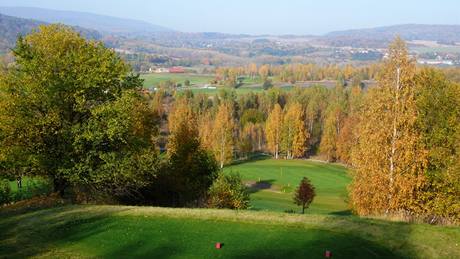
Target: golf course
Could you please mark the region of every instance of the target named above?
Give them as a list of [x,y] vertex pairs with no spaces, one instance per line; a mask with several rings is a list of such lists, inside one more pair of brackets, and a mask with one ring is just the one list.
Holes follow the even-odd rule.
[[225,168],[225,172],[238,172],[249,187],[251,195],[251,210],[257,210],[287,212],[299,212],[299,207],[293,203],[293,192],[303,177],[310,179],[315,187],[317,195],[307,212],[311,214],[349,214],[347,200],[347,185],[350,183],[351,179],[346,168],[342,166],[303,160],[275,160],[268,157],[262,157],[261,159],[247,162]]
[[[342,166],[304,160],[278,160],[260,159],[225,167],[225,172],[239,172],[250,190],[251,206],[247,211],[204,209],[183,209],[148,207],[81,205],[55,205],[42,209],[30,208],[26,205],[5,209],[0,212],[0,254],[5,258],[35,257],[40,258],[78,258],[82,257],[121,258],[132,257],[157,258],[324,258],[325,251],[331,251],[335,258],[458,258],[460,254],[460,229],[455,227],[414,224],[353,216],[348,209],[346,199],[346,187],[350,180],[347,169]],[[305,215],[298,214],[299,208],[292,202],[292,191],[303,176],[309,177],[316,189],[317,195]],[[214,248],[217,242],[224,244],[221,249]]]

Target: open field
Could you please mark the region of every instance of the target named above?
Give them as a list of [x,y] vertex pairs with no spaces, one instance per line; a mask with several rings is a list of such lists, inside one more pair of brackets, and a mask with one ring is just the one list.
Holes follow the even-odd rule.
[[179,74],[163,73],[159,73],[157,74],[145,74],[141,75],[141,78],[144,79],[144,87],[151,88],[161,82],[164,82],[169,80],[174,81],[183,85],[184,85],[185,80],[190,80],[191,84],[194,85],[198,85],[207,84],[216,77],[212,76],[205,75],[187,74]]
[[226,172],[235,171],[240,173],[245,181],[253,186],[251,189],[251,205],[253,210],[286,211],[293,210],[297,212],[300,208],[293,203],[293,192],[299,183],[301,179],[305,176],[309,178],[316,189],[316,197],[306,213],[319,214],[348,214],[347,195],[347,186],[351,180],[347,173],[347,169],[341,166],[303,160],[282,160],[267,159],[263,160],[252,161],[224,168]]
[[410,49],[420,54],[425,53],[430,53],[434,52],[443,53],[460,53],[460,46],[442,46],[428,47],[423,46],[419,47],[415,47]]
[[[205,85],[210,84],[211,81],[215,79],[215,77],[210,75],[183,74],[159,73],[157,74],[145,74],[141,75],[141,78],[144,79],[144,87],[149,88],[154,88],[158,84],[170,80],[182,84],[180,91],[186,90],[190,90],[195,93],[212,94],[216,94],[222,89],[227,89],[223,87],[211,88],[204,88]],[[252,92],[262,92],[263,90],[261,83],[259,78],[252,78],[246,77],[243,82],[243,86],[233,90],[235,90],[237,94],[244,94]],[[184,85],[185,80],[190,80],[191,86],[186,88]],[[289,90],[293,87],[282,87],[283,90]]]
[[[0,212],[0,257],[13,258],[28,257],[47,258],[80,257],[121,258],[133,257],[150,258],[323,258],[326,250],[331,250],[335,258],[460,258],[460,228],[401,223],[370,219],[362,219],[350,216],[314,215],[291,215],[265,212],[194,209],[178,209],[114,206],[65,206],[51,209],[25,212],[21,211]],[[219,250],[214,248],[215,242],[223,242],[223,248]]]
[[[214,88],[192,87],[182,87],[177,91],[184,91],[189,90],[196,94],[203,94],[212,95],[217,94],[221,91],[234,91],[238,95],[242,95],[250,93],[260,93],[264,91],[262,87],[260,86],[254,85],[256,86],[243,86],[235,89],[231,88],[220,87]],[[283,91],[289,91],[293,89],[293,87],[291,86],[284,86],[279,88]]]
[[211,95],[216,94],[220,91],[222,90],[231,91],[235,91],[237,95],[241,95],[246,94],[252,92],[256,93],[264,91],[262,87],[258,86],[251,86],[249,87],[243,86],[236,89],[231,89],[222,87],[218,87],[214,89],[204,88],[185,88],[185,87],[181,89],[184,90],[188,89],[195,93],[199,94],[199,93]]

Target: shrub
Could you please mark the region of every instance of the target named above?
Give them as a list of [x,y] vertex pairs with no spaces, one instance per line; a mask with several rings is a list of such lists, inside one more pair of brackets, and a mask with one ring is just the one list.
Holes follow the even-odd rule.
[[272,80],[268,79],[265,79],[263,85],[263,89],[266,90],[267,90],[273,87],[273,85]]
[[0,206],[8,203],[11,201],[11,189],[8,180],[0,180]]
[[232,173],[228,174],[220,173],[218,177],[210,188],[209,191],[209,199],[208,201],[209,207],[216,208],[241,209],[247,209],[249,206],[249,195],[246,187],[243,183],[240,174],[236,173]]

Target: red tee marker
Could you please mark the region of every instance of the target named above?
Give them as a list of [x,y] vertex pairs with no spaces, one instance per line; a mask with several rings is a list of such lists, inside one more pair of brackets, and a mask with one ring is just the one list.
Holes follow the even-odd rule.
[[330,251],[326,251],[325,254],[325,258],[332,258],[332,252]]
[[219,242],[215,244],[215,248],[217,249],[221,249],[222,247],[222,243]]

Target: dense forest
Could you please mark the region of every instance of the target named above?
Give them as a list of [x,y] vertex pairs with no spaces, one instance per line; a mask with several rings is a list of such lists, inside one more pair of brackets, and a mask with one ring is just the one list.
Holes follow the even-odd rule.
[[[73,30],[65,26],[49,25],[19,40],[14,50],[15,65],[2,68],[0,77],[0,171],[3,177],[11,179],[39,175],[52,178],[56,192],[72,197],[76,202],[93,202],[158,205],[180,207],[212,206],[220,208],[222,203],[216,202],[218,184],[225,180],[218,170],[238,160],[244,160],[256,153],[270,153],[277,159],[300,159],[312,157],[348,165],[353,170],[353,181],[349,189],[351,209],[359,215],[385,215],[438,223],[459,222],[460,216],[460,85],[447,77],[445,72],[434,68],[417,68],[403,41],[398,38],[390,45],[388,58],[381,64],[363,68],[312,65],[264,66],[251,65],[239,68],[218,68],[215,74],[223,81],[236,80],[239,75],[260,76],[265,81],[275,76],[286,82],[329,79],[337,81],[336,87],[330,88],[320,86],[300,87],[287,91],[274,86],[261,93],[236,94],[232,89],[225,89],[214,95],[164,89],[148,93],[142,90],[142,81],[117,54],[100,43],[86,40]],[[369,79],[377,80],[376,86],[364,88],[360,81]],[[243,196],[242,207],[248,199]]]

